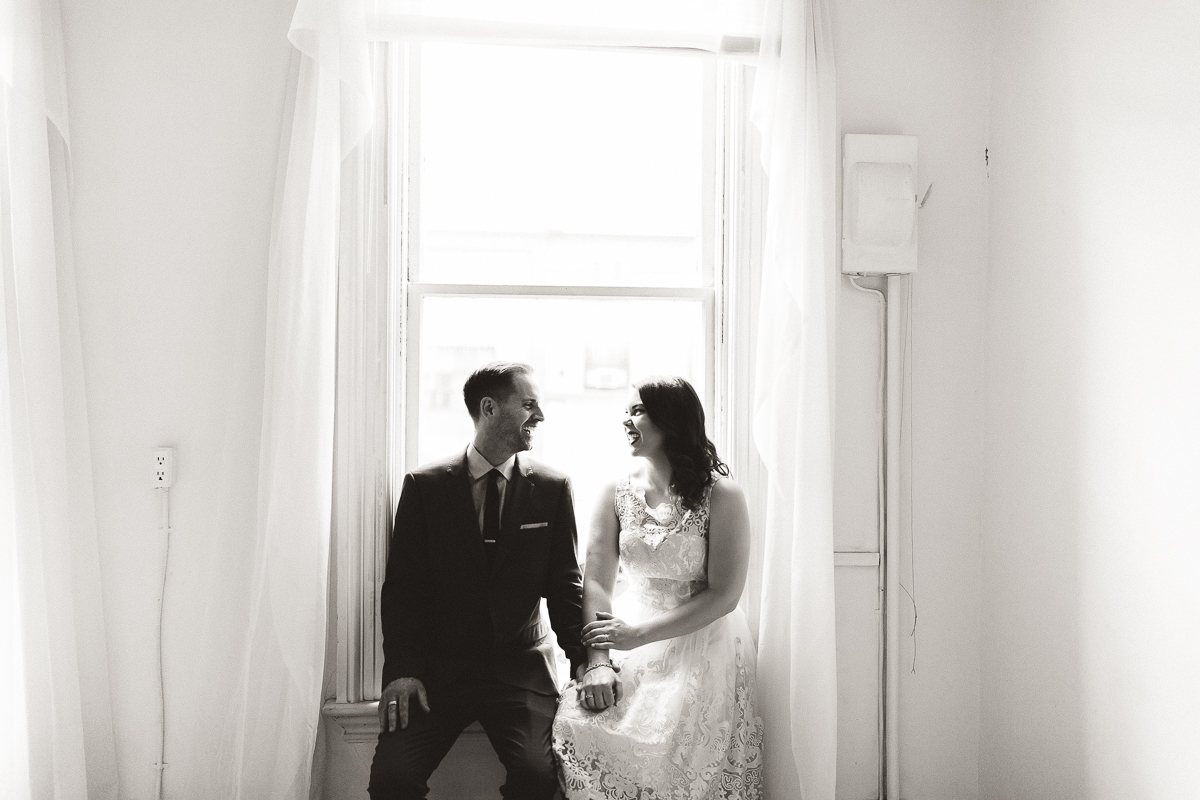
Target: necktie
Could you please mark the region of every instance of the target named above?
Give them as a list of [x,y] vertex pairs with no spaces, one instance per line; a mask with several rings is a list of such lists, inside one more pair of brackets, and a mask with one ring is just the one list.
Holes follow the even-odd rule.
[[498,470],[493,469],[488,474],[484,506],[483,538],[488,567],[490,571],[494,561],[494,556],[500,531],[500,501],[499,480],[501,476]]

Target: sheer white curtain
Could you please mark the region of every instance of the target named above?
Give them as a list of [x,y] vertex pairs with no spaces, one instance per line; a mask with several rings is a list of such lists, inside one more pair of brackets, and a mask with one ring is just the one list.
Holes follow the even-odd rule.
[[266,381],[251,616],[237,710],[233,796],[299,798],[306,796],[321,702],[330,521],[340,164],[371,122],[368,39],[446,39],[560,46],[654,46],[747,57],[763,37],[753,118],[764,136],[763,161],[770,187],[758,353],[755,435],[770,477],[760,637],[760,684],[768,735],[768,785],[771,798],[832,799],[836,740],[832,558],[832,365],[835,137],[834,132],[832,54],[827,21],[820,0],[772,0],[764,10],[757,0],[622,2],[588,6],[546,0],[378,2],[367,8],[363,0],[300,0],[289,37],[302,54],[289,139],[283,152],[271,253]]
[[258,514],[250,592],[250,617],[234,715],[231,796],[248,800],[307,798],[322,699],[332,487],[340,175],[342,160],[369,127],[372,115],[369,66],[362,3],[345,0],[300,0],[288,35],[299,54],[292,119],[285,121],[268,276],[267,345],[258,491]]
[[759,629],[761,698],[768,733],[766,775],[769,797],[833,800],[836,777],[836,672],[833,570],[832,404],[836,282],[835,195],[837,164],[834,70],[831,33],[824,0],[673,0],[577,4],[546,0],[388,0],[368,16],[369,34],[383,38],[430,39],[571,47],[655,47],[748,60],[757,66],[752,119],[762,135],[762,161],[769,186],[758,336],[754,436],[768,473],[764,574],[750,584],[762,587]]
[[0,796],[24,799],[116,798],[117,784],[79,332],[67,202],[68,138],[60,9],[55,0],[15,0],[0,5],[0,404],[0,698]]
[[836,196],[837,150],[832,39],[824,0],[770,0],[766,8],[751,119],[762,134],[762,159],[768,185],[756,369],[755,440],[768,474],[764,563],[759,630],[759,688],[765,724],[765,777],[769,799],[833,800],[836,778],[836,676],[833,569],[833,370],[836,282]]

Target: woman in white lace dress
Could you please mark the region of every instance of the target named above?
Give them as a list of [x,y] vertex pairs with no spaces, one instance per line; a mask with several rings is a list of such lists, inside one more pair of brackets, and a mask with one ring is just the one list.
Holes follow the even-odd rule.
[[641,458],[632,474],[605,488],[593,517],[584,584],[584,644],[589,646],[587,671],[563,695],[553,727],[553,748],[560,762],[566,800],[699,800],[761,797],[762,723],[755,710],[754,688],[756,652],[745,617],[737,606],[745,581],[749,548],[747,502],[704,432],[704,412],[695,390],[682,378],[652,378],[634,385],[624,424],[632,454]]

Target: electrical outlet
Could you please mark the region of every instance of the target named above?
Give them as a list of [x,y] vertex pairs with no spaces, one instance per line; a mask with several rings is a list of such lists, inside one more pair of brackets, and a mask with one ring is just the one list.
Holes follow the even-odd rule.
[[174,452],[172,448],[158,448],[153,451],[153,476],[152,485],[156,488],[169,488],[173,485],[175,475]]

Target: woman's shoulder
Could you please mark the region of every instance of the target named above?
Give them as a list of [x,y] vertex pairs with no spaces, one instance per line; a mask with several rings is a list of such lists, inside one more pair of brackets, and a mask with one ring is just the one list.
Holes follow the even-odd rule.
[[744,492],[740,486],[729,477],[718,476],[710,488],[709,493],[710,508],[714,509],[727,506],[746,505],[746,500]]
[[612,506],[623,495],[631,492],[631,485],[629,476],[623,476],[604,483],[596,496],[599,504],[603,506]]
[[604,483],[599,493],[599,496],[610,500],[622,489],[628,486],[628,477],[622,477]]

